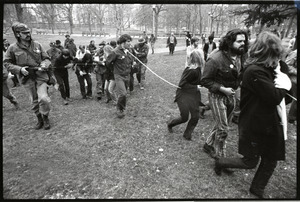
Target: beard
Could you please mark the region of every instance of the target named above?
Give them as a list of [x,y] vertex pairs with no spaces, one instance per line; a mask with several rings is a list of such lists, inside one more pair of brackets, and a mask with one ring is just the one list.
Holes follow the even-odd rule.
[[231,47],[230,49],[232,53],[239,55],[241,55],[245,53],[245,49],[244,45],[242,46],[238,47],[240,48]]

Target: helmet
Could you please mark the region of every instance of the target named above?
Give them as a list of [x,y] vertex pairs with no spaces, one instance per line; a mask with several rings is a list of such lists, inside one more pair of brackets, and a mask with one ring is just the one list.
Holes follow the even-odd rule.
[[30,32],[30,30],[26,24],[18,22],[14,22],[16,23],[13,23],[12,28],[12,30],[16,38],[18,38],[18,35],[17,34],[21,32]]

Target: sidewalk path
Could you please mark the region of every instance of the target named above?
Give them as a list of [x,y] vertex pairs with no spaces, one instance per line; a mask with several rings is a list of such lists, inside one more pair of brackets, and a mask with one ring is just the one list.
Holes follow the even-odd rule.
[[[163,48],[156,48],[154,49],[154,53],[167,53],[169,52],[169,48],[165,47]],[[186,46],[177,46],[176,45],[175,50],[174,52],[179,51],[186,51]],[[151,54],[152,52],[151,53],[151,49],[149,46],[149,53],[147,54]],[[200,49],[202,49],[202,44],[199,44]]]

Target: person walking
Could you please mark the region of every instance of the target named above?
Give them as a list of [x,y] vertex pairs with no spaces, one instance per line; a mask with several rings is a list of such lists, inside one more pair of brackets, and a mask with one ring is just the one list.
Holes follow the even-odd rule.
[[191,44],[191,40],[192,36],[189,31],[187,31],[186,36],[186,47],[190,46]]
[[67,46],[71,40],[70,35],[68,34],[65,35],[64,48],[67,48]]
[[175,48],[175,47],[177,44],[177,40],[174,34],[175,33],[170,33],[172,34],[168,37],[167,42],[167,47],[169,47],[169,55],[173,55]]
[[55,43],[56,48],[60,49],[61,51],[65,48],[61,45],[61,41],[60,40],[56,40]]
[[225,156],[226,139],[229,132],[229,122],[231,119],[236,104],[235,91],[238,87],[240,83],[239,75],[238,73],[242,68],[243,61],[242,61],[242,55],[248,51],[248,40],[247,35],[242,29],[233,29],[228,32],[221,41],[219,48],[220,49],[210,56],[205,65],[201,82],[201,84],[209,90],[208,98],[209,98],[210,105],[215,123],[203,147],[204,151],[214,158],[218,157]]
[[269,181],[277,165],[277,161],[281,160],[285,160],[285,139],[287,138],[286,121],[286,115],[284,99],[286,94],[291,87],[291,82],[287,75],[281,72],[279,62],[281,56],[284,50],[279,37],[270,32],[264,31],[258,37],[250,49],[249,53],[249,57],[246,61],[243,76],[241,88],[241,101],[240,105],[241,111],[238,124],[239,138],[238,152],[244,157],[240,158],[220,158],[215,161],[215,171],[217,175],[221,175],[223,168],[254,169],[259,162],[258,168],[256,171],[250,187],[250,192],[259,198],[263,198],[265,188]]
[[[8,75],[11,75],[6,78],[11,78],[11,79],[13,82],[13,88],[16,87],[20,86],[20,83],[19,82],[16,74],[11,74],[11,72],[8,72]],[[4,56],[7,50],[10,45],[9,41],[7,39],[3,39],[3,59],[4,57]]]
[[211,52],[217,48],[216,45],[217,44],[213,41],[214,39],[212,35],[211,34],[208,38],[209,41],[206,43],[205,44],[203,48],[204,56],[205,62],[209,56]]
[[73,57],[70,56],[70,53],[68,49],[63,49],[61,53],[57,59],[54,62],[55,69],[54,70],[54,74],[56,78],[57,82],[59,86],[59,90],[63,99],[64,105],[68,105],[68,103],[70,100],[70,93],[69,78],[68,69],[72,68],[74,66],[73,61]]
[[111,41],[110,43],[103,48],[104,54],[103,56],[105,64],[106,69],[104,79],[105,77],[105,82],[104,89],[107,98],[106,103],[108,103],[112,100],[116,105],[115,85],[115,82],[113,72],[113,68],[112,66],[108,66],[108,64],[106,64],[106,61],[109,54],[111,54],[116,45],[116,41]]
[[[147,58],[149,50],[149,48],[147,44],[146,45],[146,40],[143,38],[139,38],[137,44],[135,44],[133,49],[135,53],[135,56],[142,62],[141,64],[139,61],[136,61],[136,64],[138,71],[136,74],[139,85],[141,90],[144,90],[145,84],[145,76],[146,68],[142,63],[143,63],[146,65],[148,60]],[[130,85],[132,88],[133,90],[134,78],[132,74]]]
[[185,130],[183,136],[187,140],[191,140],[193,131],[197,124],[199,119],[199,107],[201,100],[200,92],[197,87],[197,85],[200,85],[201,75],[202,68],[204,67],[204,60],[202,55],[198,51],[194,50],[190,55],[188,62],[188,65],[183,72],[179,84],[179,88],[176,92],[175,102],[177,102],[178,107],[180,111],[180,117],[171,120],[167,123],[168,131],[173,134],[173,127],[180,124],[187,122],[189,118],[189,114],[191,114],[191,117]]
[[4,61],[4,65],[7,69],[13,73],[17,74],[21,83],[24,87],[29,95],[32,103],[32,109],[37,117],[38,121],[34,129],[40,129],[44,126],[45,131],[46,130],[50,129],[49,115],[50,111],[50,98],[47,91],[48,89],[49,76],[47,71],[51,63],[50,58],[41,45],[41,44],[33,40],[31,36],[31,32],[27,25],[23,23],[15,22],[12,26],[12,30],[17,41],[9,47],[5,55]]
[[[92,84],[91,75],[93,64],[93,60],[92,56],[89,51],[85,49],[85,46],[81,45],[80,45],[75,57],[74,62],[76,67],[75,72],[76,75],[79,83],[80,85],[80,91],[83,99],[92,99]],[[86,91],[85,82],[87,83],[87,89]]]
[[155,46],[156,38],[153,33],[152,35],[151,33],[150,39],[149,40],[152,52],[152,54],[154,54],[154,50]]
[[99,44],[99,48],[97,51],[94,56],[94,61],[96,64],[94,70],[96,77],[96,91],[97,99],[100,100],[102,99],[102,94],[104,94],[104,92],[105,80],[104,75],[106,71],[106,68],[104,56],[104,47],[106,46],[106,42],[104,41],[103,41]]
[[114,77],[115,79],[116,84],[117,104],[117,117],[122,119],[125,115],[126,103],[126,99],[127,89],[129,85],[131,68],[133,64],[134,59],[133,58],[128,52],[129,51],[132,39],[130,35],[126,34],[124,34],[119,37],[118,42],[118,46],[113,50],[111,54],[108,55],[106,63],[113,66]]
[[9,78],[9,74],[5,67],[3,65],[3,89],[2,87],[3,91],[2,90],[3,94],[3,97],[7,98],[14,106],[16,110],[20,109],[19,104],[16,98],[11,92],[8,86],[7,82],[8,76]]
[[77,52],[77,48],[74,42],[74,40],[72,37],[66,45],[65,48],[69,50],[70,54],[71,57],[75,57]]

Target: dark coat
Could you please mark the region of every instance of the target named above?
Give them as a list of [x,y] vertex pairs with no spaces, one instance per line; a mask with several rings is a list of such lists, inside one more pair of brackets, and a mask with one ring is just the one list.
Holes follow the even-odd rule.
[[274,70],[262,66],[250,65],[245,69],[241,86],[241,96],[240,107],[241,111],[239,119],[239,153],[247,157],[256,157],[261,156],[275,160],[285,160],[285,144],[283,132],[283,128],[280,122],[280,118],[277,112],[277,107],[284,97],[287,91],[283,89],[275,88],[274,81]]
[[175,102],[179,100],[180,99],[191,108],[199,108],[199,105],[203,105],[201,102],[201,95],[197,88],[197,85],[200,85],[201,77],[201,69],[202,68],[198,67],[195,69],[191,69],[188,67],[186,67],[182,74],[179,84],[180,89],[177,89],[176,92]]
[[[207,57],[209,46],[209,42],[205,43],[205,44],[203,48],[204,56],[205,61],[207,58]],[[213,46],[212,51],[217,48],[216,45],[216,43],[214,42],[212,42]]]

